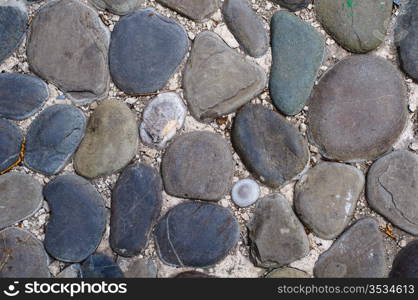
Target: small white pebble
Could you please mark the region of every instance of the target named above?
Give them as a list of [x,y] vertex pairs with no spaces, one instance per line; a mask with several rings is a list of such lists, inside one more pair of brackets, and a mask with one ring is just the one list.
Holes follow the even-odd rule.
[[251,205],[256,202],[260,195],[260,188],[258,184],[254,180],[248,179],[243,179],[234,184],[231,194],[233,200],[235,204],[241,207],[246,207]]

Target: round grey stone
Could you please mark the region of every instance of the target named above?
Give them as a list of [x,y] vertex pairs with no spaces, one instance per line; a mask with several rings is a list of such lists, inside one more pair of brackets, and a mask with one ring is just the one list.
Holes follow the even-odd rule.
[[21,131],[19,127],[13,123],[7,120],[0,119],[0,172],[7,170],[17,162],[20,161],[21,157],[22,144],[24,139]]
[[193,20],[198,22],[202,22],[206,20],[218,9],[219,5],[219,0],[156,0],[161,4],[168,7],[189,18]]
[[120,15],[125,15],[130,13],[136,9],[140,7],[140,5],[145,1],[143,0],[88,0],[98,8],[103,10],[107,10],[115,14]]
[[155,262],[151,259],[139,258],[131,258],[127,259],[119,256],[117,262],[124,274],[126,278],[157,278],[157,266]]
[[231,193],[232,199],[236,205],[242,207],[246,207],[251,205],[256,202],[260,195],[260,188],[258,184],[254,180],[248,179],[242,179],[235,183],[232,189]]

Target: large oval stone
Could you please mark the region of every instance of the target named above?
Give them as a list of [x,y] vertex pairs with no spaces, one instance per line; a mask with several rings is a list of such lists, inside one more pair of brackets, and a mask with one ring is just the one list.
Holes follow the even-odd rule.
[[145,1],[141,0],[88,0],[92,3],[98,8],[100,9],[107,10],[115,14],[120,15],[124,15],[128,14],[136,9],[140,7],[140,5]]
[[213,265],[222,260],[235,245],[238,241],[240,234],[238,222],[229,210],[221,206],[199,202],[188,202],[176,206],[169,211],[159,222],[155,230],[155,239],[159,255],[163,262],[170,265],[181,267],[205,267]]
[[103,102],[98,106],[90,117],[87,127],[85,136],[74,158],[74,165],[77,172],[81,175],[88,178],[93,178],[112,174],[121,170],[132,160],[135,155],[139,142],[138,128],[136,122],[136,117],[130,110],[126,104],[115,100],[108,100]]
[[309,152],[306,142],[296,128],[293,127],[285,118],[261,105],[248,105],[239,111],[235,119],[232,132],[232,140],[235,149],[248,169],[252,172],[264,183],[272,187],[279,187],[285,184],[294,178],[303,171],[309,160]]
[[291,11],[296,11],[307,7],[312,1],[313,0],[271,0],[274,2],[278,4],[282,7],[289,9]]
[[16,120],[23,120],[35,114],[41,108],[48,98],[49,94],[47,85],[37,77],[19,74],[0,74],[0,117]]
[[385,60],[374,56],[359,55],[346,58],[338,63],[324,75],[315,89],[310,100],[308,113],[309,131],[312,142],[318,146],[320,151],[326,158],[343,161],[353,161],[372,160],[389,150],[394,142],[398,139],[405,126],[407,115],[406,91],[404,80],[394,66]]
[[122,278],[124,277],[123,273],[117,264],[109,257],[103,254],[98,253],[90,256],[82,263],[81,268],[81,278]]
[[208,19],[218,8],[219,4],[219,0],[155,0],[163,5],[168,7],[189,18],[198,22],[202,22]]
[[49,268],[48,270],[49,259],[44,249],[42,242],[29,232],[25,230],[14,227],[9,227],[0,232],[0,263],[1,261],[0,277],[5,278],[43,278],[50,277]]
[[1,206],[0,215],[0,229],[14,224],[31,216],[41,207],[43,199],[42,192],[42,187],[39,182],[29,175],[21,173],[11,173],[0,176],[0,208]]
[[110,79],[108,68],[108,50],[110,35],[108,30],[101,21],[97,13],[91,8],[76,0],[61,0],[49,2],[40,9],[32,20],[30,34],[27,44],[27,57],[32,71],[49,82],[54,84],[65,93],[74,102],[78,104],[85,104],[106,97],[108,92]]
[[34,120],[30,126],[26,137],[25,158],[25,165],[38,172],[48,175],[54,175],[61,171],[71,158],[79,145],[84,135],[86,124],[86,120],[84,115],[80,109],[70,105],[55,105],[47,108]]
[[162,160],[162,174],[166,193],[171,195],[184,198],[215,201],[221,199],[228,191],[232,183],[233,169],[233,161],[231,152],[227,143],[223,138],[213,133],[205,131],[198,131],[184,134],[176,139],[168,148]]
[[216,118],[235,111],[240,107],[250,101],[257,95],[263,91],[266,83],[266,75],[259,65],[248,60],[225,44],[225,43],[216,33],[206,31],[201,33],[195,38],[191,54],[185,67],[183,78],[184,95],[191,113],[196,120],[204,122],[210,122]]
[[392,269],[388,277],[395,278],[418,278],[418,240],[414,240],[407,244],[407,246],[400,250],[396,256],[393,262]]
[[297,260],[306,256],[309,252],[309,241],[303,226],[294,213],[289,202],[285,198],[278,194],[273,194],[262,198],[257,202],[253,218],[250,221],[247,226],[249,231],[251,257],[256,265],[267,268],[277,267],[287,265]]
[[418,162],[418,155],[405,150],[393,152],[381,158],[374,163],[369,171],[367,181],[367,198],[368,202],[373,209],[384,216],[392,223],[402,229],[414,235],[418,235]]
[[280,111],[287,115],[296,115],[303,109],[311,93],[313,87],[320,67],[323,61],[325,52],[325,41],[319,32],[310,25],[291,13],[283,11],[279,11],[274,14],[271,21],[272,47],[272,65],[270,79],[270,93],[274,104]]
[[303,223],[309,227],[318,237],[325,239],[333,239],[343,232],[350,221],[354,212],[357,202],[364,187],[365,179],[363,173],[356,168],[348,165],[324,162],[307,171],[296,185],[294,203],[296,211]]
[[160,174],[153,168],[144,164],[138,164],[127,167],[120,176],[112,193],[111,217],[110,224],[110,244],[113,250],[120,255],[125,256],[133,256],[138,254],[146,247],[150,231],[160,212],[162,204],[162,184]]
[[20,154],[22,146],[23,140],[23,136],[21,131],[18,126],[11,122],[6,120],[0,119],[0,173],[6,170],[14,164],[20,160]]
[[95,251],[99,244],[105,230],[106,218],[106,213],[103,200],[100,195],[93,186],[86,180],[76,175],[63,175],[57,177],[48,183],[44,188],[44,195],[51,211],[51,215],[46,228],[46,233],[44,242],[45,247],[49,254],[60,261],[69,262],[79,262],[84,260]]
[[392,10],[393,0],[369,0],[365,1],[353,0],[315,0],[315,7],[317,17],[326,31],[343,47],[350,51],[357,53],[366,53],[376,48],[384,41],[390,21]]
[[334,242],[330,249],[323,253],[315,264],[314,271],[315,277],[326,278],[372,278],[385,277],[387,274],[386,260],[382,234],[380,232],[377,221],[369,217],[367,217],[359,220],[355,223]]
[[0,63],[11,55],[20,45],[24,38],[28,21],[28,15],[27,10],[23,2],[17,1],[11,1],[1,0],[0,5]]
[[112,34],[109,56],[110,69],[113,81],[124,92],[130,94],[137,94],[150,93],[162,89],[181,63],[188,50],[189,43],[185,29],[175,21],[160,15],[155,11],[151,9],[145,9],[133,13],[123,18],[116,24]]

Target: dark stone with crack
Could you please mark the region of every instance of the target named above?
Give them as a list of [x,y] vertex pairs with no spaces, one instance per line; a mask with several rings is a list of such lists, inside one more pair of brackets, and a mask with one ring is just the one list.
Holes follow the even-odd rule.
[[390,278],[418,278],[418,240],[415,240],[408,243],[406,247],[402,248],[396,256],[393,262],[392,269],[389,275]]
[[13,123],[6,120],[0,119],[0,172],[6,170],[19,160],[23,140],[23,136],[21,131],[19,127]]
[[81,277],[84,278],[123,278],[124,274],[116,263],[108,256],[103,254],[98,253],[90,256],[82,263],[81,268]]
[[229,210],[221,206],[199,202],[188,202],[176,206],[169,211],[159,222],[155,230],[155,240],[159,255],[162,261],[169,265],[180,267],[194,267],[198,268],[211,266],[217,263],[227,256],[229,251],[235,246],[239,239],[240,231],[238,222]]
[[124,15],[128,14],[132,12],[136,9],[140,7],[140,5],[145,1],[141,0],[88,0],[93,4],[97,7],[97,8],[110,11],[112,13],[119,15]]
[[229,190],[232,183],[233,169],[233,162],[231,150],[225,140],[220,136],[207,131],[196,131],[181,135],[169,146],[162,160],[162,176],[166,192],[171,195],[184,198],[214,201],[220,200]]
[[389,62],[376,56],[356,55],[345,59],[339,62],[322,77],[319,84],[315,87],[309,103],[308,120],[309,125],[308,132],[313,143],[317,145],[322,155],[329,159],[350,162],[369,160],[373,160],[390,149],[395,141],[399,138],[405,126],[407,119],[407,103],[405,83],[399,71]]
[[282,7],[289,9],[291,11],[295,11],[300,10],[307,7],[313,1],[311,0],[271,0],[274,2],[278,4]]
[[391,153],[377,160],[370,168],[367,179],[367,200],[371,207],[390,221],[394,225],[414,235],[418,235],[418,203],[417,199],[418,183],[418,155],[405,150],[399,150]]
[[85,116],[80,109],[70,105],[53,105],[44,110],[32,123],[29,128],[26,138],[25,155],[25,165],[31,169],[46,175],[53,175],[59,173],[69,161],[81,142],[85,132],[86,122]]
[[49,268],[48,270],[49,259],[44,249],[42,242],[37,239],[33,234],[25,230],[14,227],[9,227],[0,232],[0,261],[2,262],[0,272],[0,278],[43,278],[50,277]]
[[19,74],[0,74],[0,117],[15,120],[22,120],[32,116],[38,111],[39,111],[48,98],[49,93],[47,85],[37,77]]
[[249,233],[250,245],[250,254],[255,264],[260,267],[271,268],[287,265],[309,254],[309,241],[303,226],[294,213],[289,202],[285,198],[278,194],[272,194],[260,199],[257,203],[253,217],[247,225]]
[[278,114],[261,105],[248,105],[239,111],[235,119],[232,132],[232,141],[235,149],[248,169],[256,175],[262,182],[271,187],[278,187],[282,186],[294,178],[302,172],[306,166],[309,160],[309,153],[307,144],[300,133],[285,118]]
[[341,46],[354,53],[365,53],[375,49],[384,41],[390,21],[393,3],[392,0],[370,0],[364,1],[342,0],[315,0],[315,9],[316,15],[324,28]]
[[151,9],[145,9],[133,13],[123,18],[116,24],[112,34],[109,56],[109,61],[112,78],[117,87],[128,94],[141,94],[154,92],[163,88],[182,62],[188,50],[189,42],[186,32],[182,26],[173,20],[158,14],[157,12]]
[[206,20],[218,9],[219,5],[219,0],[156,0],[161,4],[168,7],[185,16],[193,20],[198,22],[202,22]]
[[65,262],[81,262],[94,252],[98,246],[105,230],[106,218],[106,213],[103,200],[94,187],[90,182],[76,175],[61,175],[49,182],[44,188],[43,192],[51,211],[51,215],[46,228],[46,233],[44,242],[47,252],[56,259]]
[[315,277],[326,278],[378,278],[387,276],[387,270],[385,252],[382,235],[378,227],[378,223],[374,218],[366,217],[359,220],[343,233],[333,244],[329,250],[321,254],[314,267],[314,273]]
[[127,167],[120,176],[112,193],[111,219],[110,222],[110,245],[115,252],[122,256],[133,256],[137,255],[146,247],[150,231],[160,212],[162,204],[162,184],[160,174],[153,168],[144,164],[135,164]]

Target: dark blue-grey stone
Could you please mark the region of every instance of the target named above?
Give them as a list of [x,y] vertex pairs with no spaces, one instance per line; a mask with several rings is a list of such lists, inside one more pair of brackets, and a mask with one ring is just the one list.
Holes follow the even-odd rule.
[[19,74],[0,74],[0,117],[16,120],[23,120],[35,114],[41,108],[48,98],[49,94],[47,84],[37,77]]
[[24,37],[26,31],[26,27],[28,22],[28,16],[27,11],[23,3],[16,1],[5,1],[1,0],[0,5],[0,63],[7,58],[18,48],[22,41]]
[[237,243],[240,235],[240,229],[237,221],[229,210],[221,206],[199,202],[186,202],[171,209],[159,222],[155,230],[155,240],[159,255],[163,262],[169,265],[181,267],[205,267],[213,265],[222,260]]
[[407,246],[400,250],[396,256],[393,262],[392,269],[389,275],[390,278],[418,278],[418,240],[414,240],[407,244]]
[[68,105],[55,105],[47,108],[35,119],[29,128],[26,138],[25,164],[30,168],[41,173],[48,175],[54,175],[61,171],[69,160],[79,145],[84,136],[86,124],[86,119],[82,111],[74,106]]
[[105,229],[106,215],[104,204],[100,195],[90,182],[76,175],[62,175],[49,182],[44,188],[44,196],[48,202],[51,211],[51,215],[47,225],[44,243],[45,247],[49,254],[60,261],[69,262],[79,262],[84,260],[95,251],[99,244]]
[[169,79],[176,70],[182,61],[188,50],[188,37],[183,27],[173,20],[160,15],[151,9],[145,9],[133,13],[123,18],[116,24],[112,34],[109,54],[110,70],[114,83],[124,92],[130,94],[138,94],[154,92],[163,88]]
[[124,274],[116,263],[109,257],[103,254],[94,254],[89,257],[82,263],[81,268],[81,277],[84,278],[123,278]]
[[317,75],[324,58],[325,48],[325,43],[323,38],[320,33],[310,25],[291,13],[284,11],[280,11],[274,14],[271,23],[272,45],[272,64],[270,80],[270,94],[275,105],[280,111],[287,115],[296,115],[302,110],[306,103],[314,86]]
[[312,1],[313,0],[271,0],[274,2],[278,4],[282,7],[289,9],[291,11],[296,11],[307,7]]
[[0,172],[5,170],[18,161],[22,145],[23,140],[23,136],[18,126],[11,122],[6,120],[0,119]]
[[127,167],[120,176],[112,193],[111,219],[110,222],[110,244],[113,250],[120,255],[125,256],[133,256],[138,254],[146,247],[150,230],[160,212],[162,204],[162,184],[160,174],[153,168],[144,164],[138,164]]
[[244,163],[251,172],[267,185],[275,188],[282,186],[300,174],[305,168],[309,160],[309,152],[306,142],[296,128],[283,117],[277,113],[261,105],[247,105],[238,113],[235,119],[232,132],[232,140],[234,147]]

